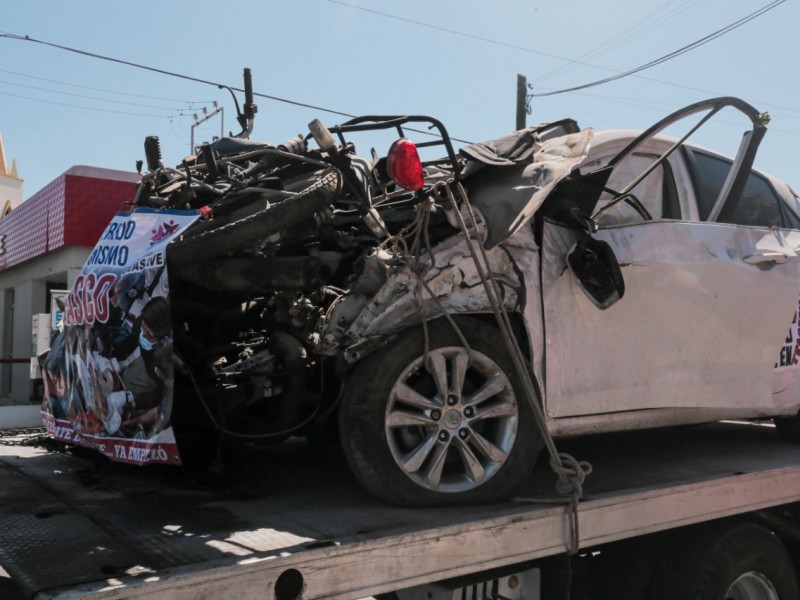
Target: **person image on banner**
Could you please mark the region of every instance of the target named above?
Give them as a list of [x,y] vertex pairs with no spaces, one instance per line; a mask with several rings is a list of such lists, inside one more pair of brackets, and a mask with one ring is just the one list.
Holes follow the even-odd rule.
[[150,428],[144,436],[149,437],[160,432],[167,425],[170,413],[173,384],[172,352],[173,348],[170,311],[168,302],[165,297],[157,296],[150,299],[144,306],[131,334],[124,345],[117,347],[116,351],[128,356],[116,356],[122,373],[122,380],[126,388],[132,395],[132,415],[123,423],[124,427]]

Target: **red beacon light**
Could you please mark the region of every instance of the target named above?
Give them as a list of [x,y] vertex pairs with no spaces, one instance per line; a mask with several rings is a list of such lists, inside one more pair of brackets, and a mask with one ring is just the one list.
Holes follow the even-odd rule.
[[404,188],[411,191],[415,191],[421,189],[424,184],[424,180],[422,164],[416,147],[412,141],[402,138],[394,142],[390,148],[387,158],[387,172],[389,176],[395,183]]

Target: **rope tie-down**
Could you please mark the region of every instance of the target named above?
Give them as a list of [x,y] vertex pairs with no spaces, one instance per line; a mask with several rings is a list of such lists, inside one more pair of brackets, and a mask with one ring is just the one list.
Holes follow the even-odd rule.
[[[490,303],[504,342],[510,354],[516,370],[520,377],[523,388],[550,457],[550,467],[557,477],[556,488],[559,498],[513,498],[518,502],[555,503],[567,503],[570,534],[568,544],[569,554],[578,553],[580,543],[578,506],[583,494],[583,483],[592,470],[591,464],[586,461],[580,461],[566,453],[559,452],[547,427],[543,408],[538,400],[541,395],[513,331],[507,311],[500,297],[497,280],[492,273],[487,273],[484,267],[489,265],[488,257],[482,243],[473,238],[478,236],[478,223],[466,193],[460,183],[450,184],[443,182],[434,185],[433,194],[449,201],[460,230],[464,236],[467,247]],[[470,220],[469,225],[465,222],[451,185],[456,187],[463,207]],[[451,324],[457,329],[456,324],[451,320]]]

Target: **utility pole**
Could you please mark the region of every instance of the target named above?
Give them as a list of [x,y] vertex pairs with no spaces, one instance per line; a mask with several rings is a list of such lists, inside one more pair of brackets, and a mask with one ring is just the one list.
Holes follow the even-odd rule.
[[524,129],[526,125],[527,103],[527,81],[525,75],[517,74],[516,117],[516,130]]
[[207,121],[219,113],[221,120],[220,133],[220,137],[223,137],[224,125],[224,109],[214,100],[213,105],[214,110],[209,113],[206,107],[202,108],[203,117],[201,119],[196,113],[193,116],[195,123],[191,125],[190,150],[190,154],[194,154],[196,150],[194,144],[194,138],[195,128]]

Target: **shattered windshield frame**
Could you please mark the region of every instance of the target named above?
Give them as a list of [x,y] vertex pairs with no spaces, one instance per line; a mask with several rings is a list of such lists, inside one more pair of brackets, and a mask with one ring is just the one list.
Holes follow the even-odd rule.
[[[767,114],[758,112],[753,106],[737,98],[731,97],[718,97],[689,105],[660,120],[633,140],[602,168],[586,174],[586,178],[597,177],[601,172],[608,173],[618,164],[630,155],[641,145],[667,128],[687,118],[700,113],[706,113],[682,136],[677,140],[642,172],[621,190],[612,190],[604,187],[603,190],[613,195],[609,202],[592,214],[591,219],[594,223],[617,208],[623,201],[629,204],[646,220],[652,220],[651,216],[631,192],[637,185],[662,164],[694,134],[714,116],[726,107],[732,107],[747,117],[752,124],[752,128],[744,133],[736,156],[726,179],[706,220],[711,223],[717,220],[724,206],[739,201],[751,170],[759,145],[765,134],[769,118]],[[598,177],[603,181],[607,178]]]

